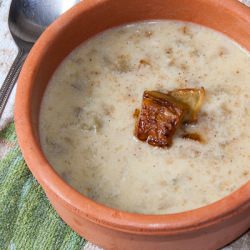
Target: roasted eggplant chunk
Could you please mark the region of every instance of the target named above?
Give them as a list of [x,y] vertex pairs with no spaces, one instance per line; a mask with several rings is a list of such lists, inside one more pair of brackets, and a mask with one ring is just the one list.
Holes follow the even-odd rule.
[[147,141],[150,145],[161,147],[169,147],[172,143],[172,138],[176,130],[179,126],[182,121],[184,116],[188,109],[188,106],[185,104],[177,101],[172,97],[170,95],[155,91],[145,91],[143,97],[142,106],[137,122],[135,130],[135,134],[139,140],[143,141]]
[[183,119],[184,124],[185,123],[193,123],[197,122],[197,118],[205,97],[205,90],[202,86],[202,88],[192,89],[193,88],[185,89],[178,89],[168,92],[168,94],[178,101],[187,105],[188,105],[188,110],[185,115]]
[[204,143],[204,140],[200,134],[196,133],[186,133],[182,135],[182,138],[185,139],[196,141],[202,143]]
[[[137,119],[135,130],[135,135],[139,140],[144,141],[151,145],[161,147],[169,147],[172,143],[172,138],[179,126],[184,123],[186,124],[197,122],[198,117],[198,113],[200,110],[205,96],[205,92],[204,88],[194,89],[177,89],[166,93],[162,93],[157,91],[144,91],[141,112],[137,109],[133,116]],[[202,142],[192,135],[193,136],[183,136],[186,138]]]

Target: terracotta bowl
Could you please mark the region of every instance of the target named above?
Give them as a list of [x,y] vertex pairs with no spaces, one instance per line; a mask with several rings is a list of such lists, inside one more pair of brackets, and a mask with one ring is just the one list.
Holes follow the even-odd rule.
[[100,205],[77,192],[59,177],[47,161],[40,147],[38,131],[38,120],[41,101],[46,87],[51,76],[62,60],[77,46],[90,37],[108,28],[127,23],[151,19],[174,19],[188,21],[204,25],[224,33],[229,36],[250,51],[250,10],[235,0],[138,0],[85,0],[61,17],[47,29],[31,51],[20,75],[17,92],[15,110],[15,121],[18,139],[23,155],[31,171],[43,188],[52,204],[63,220],[80,235],[106,249],[179,249],[183,250],[208,249],[215,249],[223,246],[239,236],[250,227],[250,182],[220,201],[198,209],[176,214],[162,215],[142,215],[123,212]]

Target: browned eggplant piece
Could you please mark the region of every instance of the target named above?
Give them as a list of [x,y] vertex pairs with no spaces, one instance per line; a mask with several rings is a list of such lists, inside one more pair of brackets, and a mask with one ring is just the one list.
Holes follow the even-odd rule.
[[135,109],[134,114],[133,112],[133,117],[136,119],[139,117],[140,111],[139,109]]
[[178,101],[182,103],[187,105],[189,107],[183,119],[184,124],[185,123],[193,123],[197,122],[198,114],[204,101],[205,95],[205,90],[202,86],[201,88],[194,89],[196,88],[178,89],[168,92],[168,94]]
[[188,106],[175,100],[174,98],[166,94],[160,92],[154,91],[145,91],[143,95],[142,107],[137,122],[135,130],[135,134],[138,139],[142,141],[146,141],[151,145],[161,147],[167,147],[171,146],[172,142],[172,138],[176,130],[179,126],[184,116],[188,109]]
[[185,139],[196,141],[200,143],[204,143],[204,140],[200,134],[196,133],[186,133],[182,135],[182,138]]

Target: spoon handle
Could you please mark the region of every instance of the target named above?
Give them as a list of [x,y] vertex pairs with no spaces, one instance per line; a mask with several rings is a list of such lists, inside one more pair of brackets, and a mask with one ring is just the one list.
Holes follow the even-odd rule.
[[2,86],[0,90],[0,117],[1,119],[4,110],[8,101],[10,95],[13,88],[14,87],[20,72],[23,64],[27,56],[27,54],[23,49],[19,49],[18,53],[14,61]]

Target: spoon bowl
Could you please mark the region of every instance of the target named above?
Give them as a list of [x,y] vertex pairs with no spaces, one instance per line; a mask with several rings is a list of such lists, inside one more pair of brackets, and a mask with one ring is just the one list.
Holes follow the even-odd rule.
[[80,1],[78,0],[53,0],[55,1],[45,0],[41,1],[35,0],[13,0],[11,4],[8,23],[9,23],[9,28],[12,35],[18,46],[21,42],[24,47],[31,45],[32,46],[40,36],[45,29],[50,24],[59,16],[68,9]]
[[9,20],[8,18],[9,29],[16,44],[18,48],[18,53],[0,90],[0,118],[2,115],[5,107],[12,90],[15,84],[23,64],[30,50],[34,44],[49,24],[50,24],[60,15],[80,1],[81,0],[52,0],[54,1],[46,0],[12,0],[9,13]]

